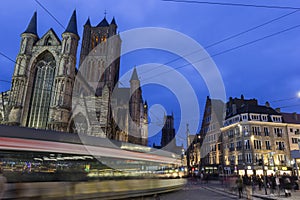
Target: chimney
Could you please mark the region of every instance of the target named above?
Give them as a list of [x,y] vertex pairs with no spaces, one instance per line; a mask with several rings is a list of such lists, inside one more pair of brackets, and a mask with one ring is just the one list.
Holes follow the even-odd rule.
[[265,106],[269,108],[270,107],[270,103],[267,101],[265,104]]
[[294,120],[298,120],[298,117],[296,112],[291,113],[293,114],[293,118]]
[[237,112],[236,105],[237,104],[232,104],[232,112],[234,116]]

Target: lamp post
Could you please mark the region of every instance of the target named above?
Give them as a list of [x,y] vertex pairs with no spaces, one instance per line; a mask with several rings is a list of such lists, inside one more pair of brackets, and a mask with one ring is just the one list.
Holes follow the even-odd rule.
[[262,163],[264,178],[264,183],[265,195],[267,195],[267,189],[266,178],[267,174],[265,169],[264,160],[264,156],[262,153]]

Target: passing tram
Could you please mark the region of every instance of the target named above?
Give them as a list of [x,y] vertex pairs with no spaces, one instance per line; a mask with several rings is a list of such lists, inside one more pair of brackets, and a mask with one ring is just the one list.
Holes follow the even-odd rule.
[[[137,196],[144,193],[146,194],[168,191],[179,189],[185,184],[185,180],[179,178],[183,175],[180,171],[181,160],[180,156],[173,153],[148,147],[80,134],[66,133],[44,130],[38,130],[29,128],[5,126],[1,124],[0,129],[0,162],[3,173],[11,187],[15,188],[17,183],[22,188],[29,184],[38,188],[43,187],[47,188],[45,195],[49,198],[59,199],[67,196],[86,197],[91,195],[100,198],[109,199],[120,198],[126,194],[133,194],[130,196]],[[55,188],[63,186],[70,189],[62,189],[62,193],[58,194],[58,189],[52,191],[50,185],[55,184]],[[175,181],[170,179],[178,178]],[[36,192],[31,192],[33,196]],[[18,195],[23,195],[18,192]]]

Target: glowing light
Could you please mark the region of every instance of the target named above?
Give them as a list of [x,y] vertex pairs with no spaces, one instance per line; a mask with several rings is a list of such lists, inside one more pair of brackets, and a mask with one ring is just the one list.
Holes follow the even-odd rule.
[[297,97],[300,98],[300,90],[297,94]]

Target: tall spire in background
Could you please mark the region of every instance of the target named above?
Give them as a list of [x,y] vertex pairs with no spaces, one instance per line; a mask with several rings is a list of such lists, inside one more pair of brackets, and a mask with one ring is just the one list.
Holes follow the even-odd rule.
[[27,28],[24,33],[31,33],[37,35],[37,12],[34,12],[34,13]]
[[130,80],[139,80],[136,69],[135,67]]

